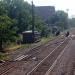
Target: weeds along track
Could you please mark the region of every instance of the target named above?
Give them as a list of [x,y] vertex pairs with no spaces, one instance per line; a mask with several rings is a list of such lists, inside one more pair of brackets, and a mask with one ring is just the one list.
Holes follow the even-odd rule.
[[[22,56],[18,57],[14,61],[11,61],[11,62],[6,62],[1,65],[0,65],[0,75],[4,75],[9,72],[9,71],[16,70],[15,66],[18,65],[18,66],[22,66],[23,63],[28,62],[28,61],[31,62],[31,64],[29,65],[29,69],[25,70],[26,71],[26,74],[25,75],[27,75],[28,74],[29,75],[28,73],[30,73],[30,70],[39,64],[40,62],[44,61],[44,59],[46,59],[46,58],[50,53],[52,53],[50,56],[50,58],[54,58],[50,60],[56,59],[56,56],[58,56],[61,51],[60,49],[58,49],[59,52],[58,52],[57,51],[55,52],[56,54],[54,54],[53,50],[56,48],[64,41],[64,38],[61,37],[61,38],[58,38],[52,41],[47,43],[47,44],[45,44],[32,49],[30,51],[22,55]],[[32,65],[32,59],[33,57],[41,58],[37,60],[38,61],[38,63],[36,63],[36,65],[33,65],[33,67],[30,67],[30,65]],[[64,43],[64,46],[65,46],[65,43],[68,43],[66,42]],[[33,73],[32,71],[30,75]],[[26,66],[24,65],[25,68]],[[39,73],[38,75],[40,75]],[[36,74],[33,74],[36,75]],[[54,55],[56,55],[54,56]],[[34,72],[36,72],[34,71]],[[66,41],[66,40],[65,40]],[[63,47],[63,46],[62,46]],[[53,53],[52,52],[53,52]],[[57,53],[56,52],[57,52]],[[49,58],[48,59],[49,59]],[[21,60],[20,59],[21,59]],[[35,62],[35,61],[34,61]],[[50,67],[50,66],[49,66]],[[15,74],[14,74],[15,75]]]
[[[32,55],[38,51],[39,52],[41,48],[41,52],[45,47],[55,44],[56,42],[57,44],[63,41],[64,39],[64,37],[60,36],[58,37],[57,37],[51,40],[46,43],[36,46],[29,48],[30,49],[26,51],[23,49],[22,48],[23,52],[20,51],[22,50],[18,51],[21,52],[19,57],[22,55]],[[12,59],[15,60],[16,60],[16,58]],[[42,48],[43,48],[43,49],[42,50]],[[16,55],[16,54],[15,53],[15,55]],[[17,58],[18,58],[18,57],[17,56]]]
[[63,50],[68,43],[69,41],[68,37],[66,40],[62,42],[63,43],[58,46],[46,57],[34,68],[26,75],[47,75],[45,73],[47,72],[57,58]]

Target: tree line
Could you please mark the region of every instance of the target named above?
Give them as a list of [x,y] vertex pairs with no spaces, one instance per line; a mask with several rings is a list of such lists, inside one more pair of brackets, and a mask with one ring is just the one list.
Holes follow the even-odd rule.
[[[32,28],[32,6],[28,3],[23,0],[0,0],[0,50],[3,50],[3,47],[10,42],[12,42],[16,41],[17,38],[18,40],[19,35],[17,35],[23,32],[24,31],[33,29]],[[41,36],[48,36],[48,35],[50,32],[49,28],[49,24],[52,25],[54,25],[60,27],[61,30],[63,26],[64,29],[67,29],[68,26],[67,21],[68,20],[70,21],[70,25],[71,23],[73,27],[75,23],[75,19],[68,19],[68,17],[67,13],[66,13],[63,11],[56,11],[54,16],[50,17],[49,15],[48,19],[44,22],[43,23],[39,16],[36,16],[35,14],[35,30],[39,31],[40,33],[41,31]]]
[[[32,28],[32,6],[23,0],[0,0],[0,50],[3,50],[4,46],[9,43],[12,42],[17,41],[15,40],[19,37],[18,34],[20,34],[24,31],[33,29]],[[35,16],[35,29],[40,32],[44,31],[46,33],[42,35],[46,35],[48,28],[47,30],[48,26],[46,24],[42,23],[41,19],[37,16]]]

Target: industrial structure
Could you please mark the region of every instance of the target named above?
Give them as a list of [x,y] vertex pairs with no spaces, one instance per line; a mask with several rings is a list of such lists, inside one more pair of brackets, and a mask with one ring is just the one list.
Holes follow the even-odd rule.
[[23,36],[23,41],[22,39],[23,43],[31,43],[36,42],[40,40],[40,33],[37,31],[35,31],[35,18],[34,5],[32,0],[32,30],[22,32]]
[[25,31],[21,34],[23,34],[23,43],[30,43],[34,42],[39,41],[40,37],[40,33],[39,32],[35,30],[35,15],[39,16],[44,23],[50,16],[54,16],[55,12],[55,7],[53,6],[34,6],[33,2],[32,1],[32,30],[26,31]]
[[23,34],[23,43],[31,43],[35,42],[40,41],[40,33],[38,31],[34,31],[34,36],[33,38],[33,34],[32,30],[30,31],[25,31],[21,34]]
[[35,12],[37,16],[38,16],[44,21],[46,21],[49,17],[54,15],[55,13],[55,7],[53,6],[36,6],[35,8]]

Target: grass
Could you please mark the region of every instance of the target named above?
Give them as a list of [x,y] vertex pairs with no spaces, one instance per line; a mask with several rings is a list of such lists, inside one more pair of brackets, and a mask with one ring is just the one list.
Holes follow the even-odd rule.
[[46,43],[56,37],[50,36],[49,37],[45,38],[47,37],[43,37],[41,40],[42,43]]
[[12,51],[20,48],[21,46],[22,45],[18,45],[14,43],[13,43],[9,45],[8,45],[6,49],[4,50],[8,51]]
[[2,53],[0,53],[0,60],[8,60],[9,58],[6,54]]
[[[27,48],[34,47],[40,44],[40,45],[46,43],[54,38],[54,37],[51,36],[49,37],[46,38],[46,37],[41,38],[41,41],[40,42],[28,44],[18,45],[14,43],[11,44],[6,48],[7,52],[12,52],[19,49],[23,48]],[[0,60],[10,60],[10,59],[6,53],[5,54],[1,53],[0,54]]]
[[29,48],[33,46],[35,46],[36,43],[36,45],[40,43],[43,44],[48,42],[48,41],[53,39],[55,37],[50,36],[49,37],[45,38],[47,37],[43,37],[40,42],[28,44],[18,45],[14,43],[12,43],[12,44],[8,46],[9,47],[5,49],[10,52],[13,51],[14,51],[21,48]]

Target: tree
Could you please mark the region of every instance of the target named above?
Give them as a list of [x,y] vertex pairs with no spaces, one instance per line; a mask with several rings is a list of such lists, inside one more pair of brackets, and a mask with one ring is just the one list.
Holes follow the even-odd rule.
[[71,18],[73,19],[69,19],[69,26],[71,27],[75,27],[75,18]]
[[35,16],[35,29],[40,32],[41,32],[43,24],[42,25],[42,21],[39,16]]
[[57,11],[56,10],[55,15],[51,16],[47,19],[46,23],[50,25],[56,26],[61,29],[67,29],[68,27],[68,14],[66,12],[59,10],[61,11]]
[[46,37],[50,35],[50,30],[48,24],[44,23],[42,25],[41,31],[41,35],[42,37]]
[[7,12],[5,9],[4,5],[2,1],[0,1],[0,15],[6,14]]
[[17,26],[19,30],[18,29],[18,33],[20,33],[28,29],[28,27],[31,21],[31,5],[26,2],[23,0],[2,0],[2,1],[5,6],[5,8],[8,12],[8,16],[13,19],[16,19],[17,21],[16,27]]
[[6,15],[2,15],[1,17],[0,15],[0,50],[3,50],[3,46],[10,41],[11,42],[15,41],[15,40],[17,36],[16,31],[16,27],[14,26],[16,22],[14,21],[16,20],[13,20]]
[[62,28],[67,29],[68,27],[68,14],[66,12],[62,11],[57,11],[56,14],[58,18],[58,22],[61,22],[61,24],[57,26],[60,26],[61,28],[62,30]]

